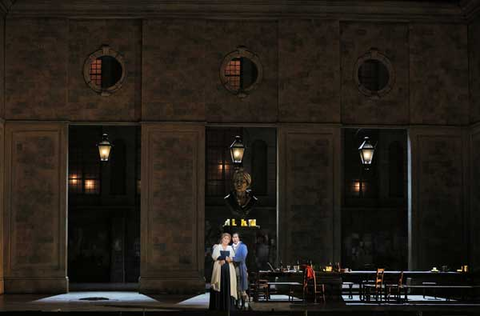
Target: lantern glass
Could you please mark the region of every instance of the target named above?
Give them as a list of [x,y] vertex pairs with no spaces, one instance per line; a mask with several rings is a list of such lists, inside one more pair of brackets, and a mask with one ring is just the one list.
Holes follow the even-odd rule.
[[245,148],[241,139],[240,136],[236,136],[235,140],[230,146],[230,153],[232,161],[235,164],[240,164],[242,163],[245,150]]
[[360,155],[361,161],[363,165],[371,165],[372,163],[375,148],[374,147],[370,142],[369,138],[365,137],[363,142],[358,149]]
[[112,146],[112,145],[108,139],[108,135],[103,133],[102,140],[98,145],[97,144],[101,161],[108,161],[109,159],[110,154]]

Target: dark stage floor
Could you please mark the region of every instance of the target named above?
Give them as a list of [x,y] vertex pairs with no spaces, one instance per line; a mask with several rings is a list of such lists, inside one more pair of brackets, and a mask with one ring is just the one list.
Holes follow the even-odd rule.
[[[0,295],[0,313],[4,314],[24,315],[45,315],[53,313],[57,315],[63,312],[78,315],[83,314],[90,315],[94,312],[107,315],[206,315],[224,315],[228,313],[213,313],[208,311],[208,293],[193,296],[155,295],[146,296],[137,292],[105,291],[84,291],[58,295]],[[480,316],[480,302],[470,303],[464,303],[426,296],[424,299],[421,295],[412,295],[407,303],[379,303],[375,302],[367,303],[360,302],[356,296],[351,299],[344,295],[344,302],[338,303],[331,302],[316,304],[304,304],[299,300],[288,302],[287,297],[280,295],[274,295],[269,302],[251,302],[247,311],[237,311],[230,314],[235,315],[291,315],[306,316],[313,315],[352,315],[360,316],[365,315],[446,316]]]

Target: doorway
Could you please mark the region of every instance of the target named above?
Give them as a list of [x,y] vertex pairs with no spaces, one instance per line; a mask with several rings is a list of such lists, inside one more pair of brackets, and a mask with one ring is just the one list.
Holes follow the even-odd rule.
[[[79,125],[69,127],[68,205],[68,274],[71,290],[118,289],[135,289],[140,273],[140,130],[139,126],[113,126]],[[102,134],[107,134],[112,147],[108,161],[101,161],[97,145],[102,139]]]
[[[248,254],[246,262],[248,271],[252,272],[268,269],[277,262],[277,162],[277,137],[275,128],[259,127],[207,127],[206,132],[206,171],[205,240],[205,280],[210,283],[213,264],[211,257],[211,250],[213,245],[219,242],[220,235],[224,232],[232,233],[237,232],[248,248]],[[229,148],[236,136],[240,136],[246,148],[242,167],[251,177],[251,189],[257,200],[254,206],[244,218],[243,227],[240,215],[234,214],[227,204],[225,197],[231,193],[233,189],[232,179],[235,171],[235,167],[231,160]],[[255,220],[254,224],[250,220]]]
[[[342,260],[345,267],[357,270],[370,270],[380,267],[392,270],[408,270],[408,160],[407,131],[402,129],[353,129],[343,129],[342,137],[343,143],[342,167],[343,171],[342,192]],[[364,141],[366,136],[375,148],[371,165],[362,165],[359,153],[359,147]]]

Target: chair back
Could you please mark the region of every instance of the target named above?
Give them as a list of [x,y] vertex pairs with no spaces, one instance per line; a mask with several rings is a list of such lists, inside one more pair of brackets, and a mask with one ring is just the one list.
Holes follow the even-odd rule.
[[398,286],[399,288],[403,286],[403,276],[404,272],[402,271],[401,270],[400,276],[398,282]]
[[381,288],[383,285],[384,279],[384,275],[385,269],[383,268],[377,268],[377,270],[375,282],[375,288]]
[[310,265],[306,265],[304,269],[303,276],[303,284],[305,288],[308,284],[310,280],[311,281],[314,279],[315,275],[315,273],[313,269]]

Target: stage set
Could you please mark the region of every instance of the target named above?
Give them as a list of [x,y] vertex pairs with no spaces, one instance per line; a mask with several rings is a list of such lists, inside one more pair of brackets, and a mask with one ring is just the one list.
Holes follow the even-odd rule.
[[480,0],[201,0],[0,0],[0,314],[74,313],[200,315],[384,315],[441,316],[480,315],[480,47]]

